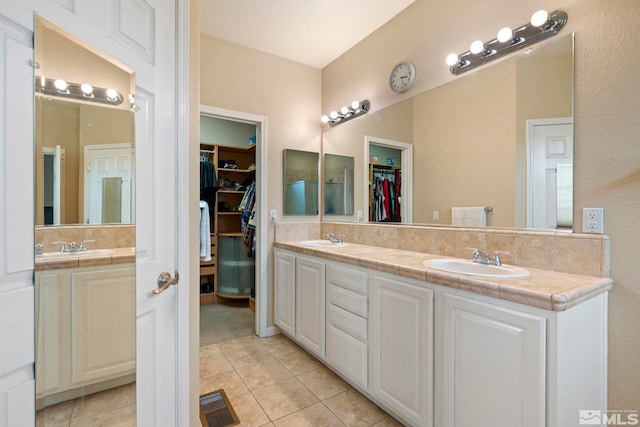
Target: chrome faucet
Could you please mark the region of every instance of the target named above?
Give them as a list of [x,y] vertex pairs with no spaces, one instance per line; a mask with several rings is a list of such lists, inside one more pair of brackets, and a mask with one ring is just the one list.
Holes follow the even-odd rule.
[[328,240],[335,244],[342,244],[343,242],[343,238],[346,236],[342,235],[343,234],[337,236],[332,233],[327,233],[326,236]]
[[[60,242],[58,241],[52,243],[54,244],[61,244],[60,253],[75,253],[81,251],[87,251],[86,244],[96,240],[85,240],[81,241],[79,246],[73,241],[67,244],[66,242]],[[38,249],[36,244],[36,251]]]
[[492,264],[493,264],[493,262],[486,253],[483,252],[476,248],[466,247],[467,250],[471,250],[472,252],[472,258],[473,262],[474,262],[487,265]]
[[488,265],[502,266],[502,263],[500,258],[500,254],[511,254],[507,251],[495,251],[493,255],[493,259],[490,258],[489,255],[483,252],[476,248],[466,247],[466,249],[472,251],[472,258],[473,262]]

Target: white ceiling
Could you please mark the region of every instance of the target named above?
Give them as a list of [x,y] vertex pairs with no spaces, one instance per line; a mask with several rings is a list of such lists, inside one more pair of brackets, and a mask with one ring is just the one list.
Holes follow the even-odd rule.
[[201,32],[229,41],[321,69],[373,32],[416,0],[201,0]]

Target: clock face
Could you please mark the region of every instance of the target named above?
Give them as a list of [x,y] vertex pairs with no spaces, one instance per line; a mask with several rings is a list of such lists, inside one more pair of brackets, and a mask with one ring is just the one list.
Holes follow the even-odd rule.
[[412,85],[414,81],[415,77],[415,69],[414,65],[410,62],[401,62],[394,67],[392,71],[390,76],[389,81],[390,88],[394,91],[398,93],[402,93],[407,91]]

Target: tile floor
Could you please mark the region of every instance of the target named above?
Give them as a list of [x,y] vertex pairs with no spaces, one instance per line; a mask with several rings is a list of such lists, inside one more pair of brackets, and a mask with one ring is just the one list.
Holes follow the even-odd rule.
[[49,406],[37,412],[36,417],[36,427],[136,427],[135,383],[133,383],[68,401],[55,405]]
[[223,388],[227,395],[243,426],[280,426],[284,427],[321,426],[402,426],[400,424],[334,374],[306,352],[286,337],[280,335],[267,338],[248,336],[200,347],[200,394]]

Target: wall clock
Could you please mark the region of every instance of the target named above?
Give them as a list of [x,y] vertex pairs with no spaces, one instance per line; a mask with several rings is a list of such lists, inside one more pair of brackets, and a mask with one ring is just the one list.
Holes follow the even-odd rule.
[[404,61],[399,63],[393,68],[389,78],[389,83],[390,87],[394,92],[401,93],[405,92],[410,89],[414,82],[416,72],[413,63]]

